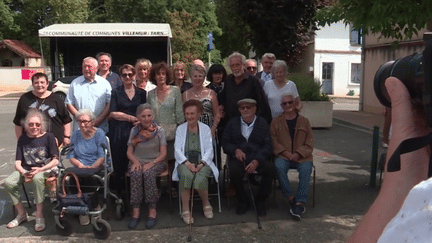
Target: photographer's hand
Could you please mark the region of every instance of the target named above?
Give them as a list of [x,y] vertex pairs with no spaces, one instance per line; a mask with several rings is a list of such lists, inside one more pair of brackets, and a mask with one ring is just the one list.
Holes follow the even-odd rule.
[[[385,173],[385,178],[378,196],[351,237],[347,242],[359,242],[363,243],[372,242],[377,242],[385,227],[390,220],[397,214],[410,190],[417,184],[423,180],[427,179],[430,152],[427,148],[423,148],[401,156],[401,170],[396,172]],[[401,142],[409,138],[424,136],[429,133],[429,130],[423,109],[415,109],[412,107],[409,93],[403,83],[395,77],[389,77],[386,81],[385,85],[390,96],[392,104],[392,126],[393,131],[388,150],[385,168],[387,171],[387,164],[389,159]]]

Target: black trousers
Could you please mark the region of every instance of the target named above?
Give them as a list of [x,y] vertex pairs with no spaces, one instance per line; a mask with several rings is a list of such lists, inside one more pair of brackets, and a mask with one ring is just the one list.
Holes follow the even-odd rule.
[[[239,203],[247,203],[248,201],[247,195],[244,186],[243,179],[246,173],[244,163],[238,160],[234,157],[230,157],[228,163],[231,183],[236,191],[236,197]],[[273,163],[268,161],[260,161],[257,170],[258,174],[262,177],[260,183],[258,194],[256,196],[257,201],[263,202],[267,199],[271,192],[272,187],[272,183],[275,177],[276,173],[276,169]]]

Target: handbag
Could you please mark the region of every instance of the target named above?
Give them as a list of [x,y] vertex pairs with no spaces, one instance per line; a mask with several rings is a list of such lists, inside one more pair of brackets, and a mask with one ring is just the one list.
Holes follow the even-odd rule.
[[[63,176],[62,181],[62,190],[57,193],[57,198],[58,204],[62,209],[62,207],[77,206],[82,207],[86,207],[90,208],[91,206],[92,197],[94,193],[93,192],[89,193],[82,193],[80,185],[78,178],[76,174],[72,172],[68,172]],[[77,189],[78,190],[77,194],[66,194],[65,185],[67,176],[71,176],[75,180]]]

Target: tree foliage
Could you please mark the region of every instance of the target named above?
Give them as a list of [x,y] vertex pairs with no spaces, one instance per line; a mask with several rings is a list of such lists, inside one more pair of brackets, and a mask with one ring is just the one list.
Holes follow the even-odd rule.
[[356,30],[362,28],[364,34],[371,33],[378,34],[383,37],[390,38],[394,38],[398,40],[409,39],[421,29],[426,27],[431,22],[432,1],[428,0],[412,0],[408,1],[404,0],[340,0],[333,6],[325,7],[319,10],[316,17],[319,25],[323,26],[343,20],[346,24],[351,23]]
[[167,0],[155,1],[131,0],[92,0],[92,8],[91,21],[96,22],[126,23],[162,23],[166,21]]

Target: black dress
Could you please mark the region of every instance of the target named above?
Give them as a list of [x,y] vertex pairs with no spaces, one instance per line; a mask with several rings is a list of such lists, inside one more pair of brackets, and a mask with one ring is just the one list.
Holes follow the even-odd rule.
[[[110,140],[113,164],[116,181],[117,190],[122,190],[124,186],[124,182],[123,178],[127,170],[129,161],[127,157],[127,144],[132,126],[134,125],[130,122],[126,121],[121,121],[111,118],[109,121],[109,129],[108,136]],[[129,115],[136,116],[136,111],[138,106],[146,102],[146,91],[134,86],[135,90],[135,94],[131,101],[124,90],[124,85],[112,90],[110,106],[110,112],[122,112]]]

